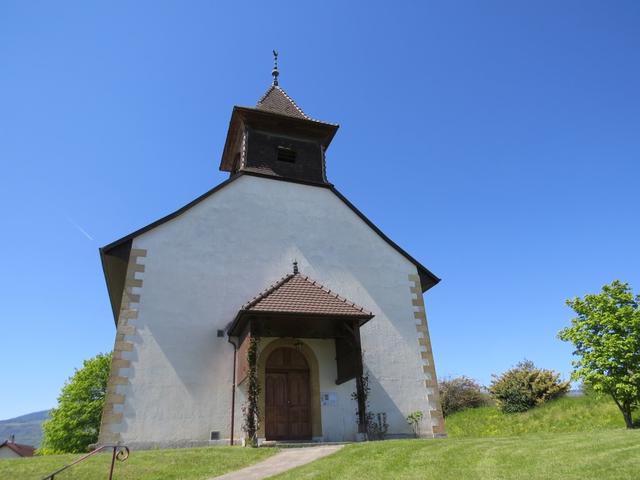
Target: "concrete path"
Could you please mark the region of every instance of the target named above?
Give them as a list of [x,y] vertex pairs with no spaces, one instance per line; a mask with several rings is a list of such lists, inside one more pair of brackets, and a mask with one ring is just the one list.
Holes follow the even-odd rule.
[[216,477],[215,480],[260,480],[281,473],[285,471],[308,463],[331,454],[341,449],[344,445],[326,445],[321,446],[294,448],[288,448],[263,461],[248,467]]

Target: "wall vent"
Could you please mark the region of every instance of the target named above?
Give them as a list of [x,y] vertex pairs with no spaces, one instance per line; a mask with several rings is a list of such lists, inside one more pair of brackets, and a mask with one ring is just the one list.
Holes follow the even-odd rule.
[[224,330],[219,330],[221,329],[217,330],[217,337],[220,338],[224,337]]
[[210,440],[219,440],[220,438],[220,432],[218,431],[211,431],[210,434]]
[[279,146],[277,150],[277,160],[283,162],[294,163],[296,159],[296,151],[290,148]]

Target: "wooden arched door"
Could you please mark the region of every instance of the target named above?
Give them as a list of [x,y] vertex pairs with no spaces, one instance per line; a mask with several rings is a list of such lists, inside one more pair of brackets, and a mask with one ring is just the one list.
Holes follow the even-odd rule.
[[266,363],[265,396],[265,433],[267,440],[305,440],[311,438],[311,407],[309,373],[309,366],[303,354],[291,347],[282,347],[273,351],[269,356]]

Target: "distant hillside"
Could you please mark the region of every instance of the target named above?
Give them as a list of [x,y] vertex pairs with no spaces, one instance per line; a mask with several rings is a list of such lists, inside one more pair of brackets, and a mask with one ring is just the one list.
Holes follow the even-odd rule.
[[483,407],[465,410],[451,415],[445,419],[447,430],[450,437],[488,437],[517,435],[530,433],[595,431],[624,428],[624,422],[621,414],[611,398],[607,397],[582,396],[576,397],[565,396],[523,413],[503,414],[494,406]]
[[42,424],[48,417],[50,410],[35,412],[10,419],[0,421],[0,443],[10,438],[11,435],[15,435],[15,441],[18,443],[39,447],[42,439]]

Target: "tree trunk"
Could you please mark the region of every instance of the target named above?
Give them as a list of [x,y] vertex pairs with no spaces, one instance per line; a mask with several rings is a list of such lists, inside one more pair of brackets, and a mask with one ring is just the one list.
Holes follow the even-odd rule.
[[632,417],[631,405],[624,403],[622,411],[626,426],[629,429],[634,428]]
[[614,401],[622,413],[625,423],[627,429],[631,429],[634,428],[632,416],[632,410],[630,402],[619,402],[617,398],[613,394],[612,397]]

